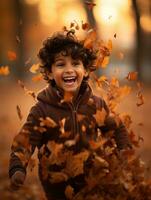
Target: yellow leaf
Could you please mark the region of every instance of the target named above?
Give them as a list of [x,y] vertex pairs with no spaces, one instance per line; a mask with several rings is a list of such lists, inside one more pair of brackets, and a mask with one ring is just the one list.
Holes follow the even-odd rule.
[[101,64],[101,65],[102,68],[106,68],[108,63],[109,63],[109,56],[105,56]]
[[104,121],[106,117],[107,113],[103,107],[102,110],[98,110],[97,109],[96,114],[93,115],[96,120],[96,121],[99,126],[104,125]]
[[6,76],[10,73],[9,68],[8,66],[1,66],[0,69],[0,75],[2,75]]
[[111,53],[113,47],[112,42],[112,40],[108,40],[107,47]]
[[39,69],[39,62],[38,64],[34,64],[30,67],[29,71],[33,73],[37,73],[37,72]]

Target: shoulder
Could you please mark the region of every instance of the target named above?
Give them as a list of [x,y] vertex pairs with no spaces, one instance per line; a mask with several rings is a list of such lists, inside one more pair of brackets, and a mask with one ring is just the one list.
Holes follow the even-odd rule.
[[101,109],[104,108],[107,112],[108,113],[109,113],[109,109],[104,99],[101,97],[94,95],[92,95],[91,98],[93,99],[94,103],[95,104],[97,109]]

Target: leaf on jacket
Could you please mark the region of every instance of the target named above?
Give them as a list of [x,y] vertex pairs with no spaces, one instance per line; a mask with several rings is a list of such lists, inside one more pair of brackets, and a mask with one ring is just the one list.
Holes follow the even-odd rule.
[[61,172],[49,172],[49,179],[50,183],[54,183],[52,184],[57,183],[63,182],[68,180],[68,177],[65,173]]
[[100,126],[104,125],[105,117],[106,119],[107,113],[106,111],[103,107],[101,110],[97,110],[96,112],[97,113],[93,115],[96,120],[97,124]]
[[79,153],[75,155],[71,154],[70,153],[67,160],[66,167],[62,170],[67,174],[68,174],[69,177],[74,177],[84,173],[84,162],[87,160],[90,153],[86,150],[83,150],[85,151]]
[[52,127],[53,128],[57,126],[56,122],[51,118],[49,117],[43,118],[41,117],[39,118],[40,122],[40,126],[42,127],[46,126],[44,127]]

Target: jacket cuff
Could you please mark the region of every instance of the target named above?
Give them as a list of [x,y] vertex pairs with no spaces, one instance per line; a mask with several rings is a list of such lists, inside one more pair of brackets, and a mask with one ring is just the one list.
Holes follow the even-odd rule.
[[13,168],[9,170],[9,178],[11,178],[13,174],[17,171],[21,171],[22,172],[26,175],[26,170],[25,169],[20,167],[21,166],[17,166],[13,167]]

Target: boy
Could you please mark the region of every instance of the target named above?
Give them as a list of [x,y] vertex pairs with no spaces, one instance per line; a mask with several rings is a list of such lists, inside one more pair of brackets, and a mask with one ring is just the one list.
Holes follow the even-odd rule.
[[[46,40],[40,50],[38,55],[41,61],[41,67],[44,79],[48,81],[48,87],[39,93],[37,98],[38,102],[31,109],[26,122],[19,133],[14,139],[10,160],[9,175],[11,179],[11,185],[17,189],[24,183],[28,162],[36,147],[38,148],[39,168],[39,176],[47,198],[49,200],[66,200],[65,191],[67,185],[71,185],[76,193],[85,185],[85,174],[76,172],[73,174],[69,173],[70,169],[68,169],[67,164],[70,157],[78,155],[79,152],[86,152],[90,147],[90,141],[97,140],[97,133],[98,129],[103,134],[110,130],[114,130],[114,136],[118,149],[128,148],[130,144],[127,132],[121,121],[117,126],[114,119],[109,116],[109,110],[104,100],[93,95],[92,91],[87,82],[90,71],[96,58],[95,52],[84,47],[83,43],[74,38],[71,34],[61,34],[59,33]],[[95,116],[98,110],[101,112],[103,110],[104,119],[103,123],[97,120]],[[85,167],[91,163],[91,157],[87,154],[83,154]]]

